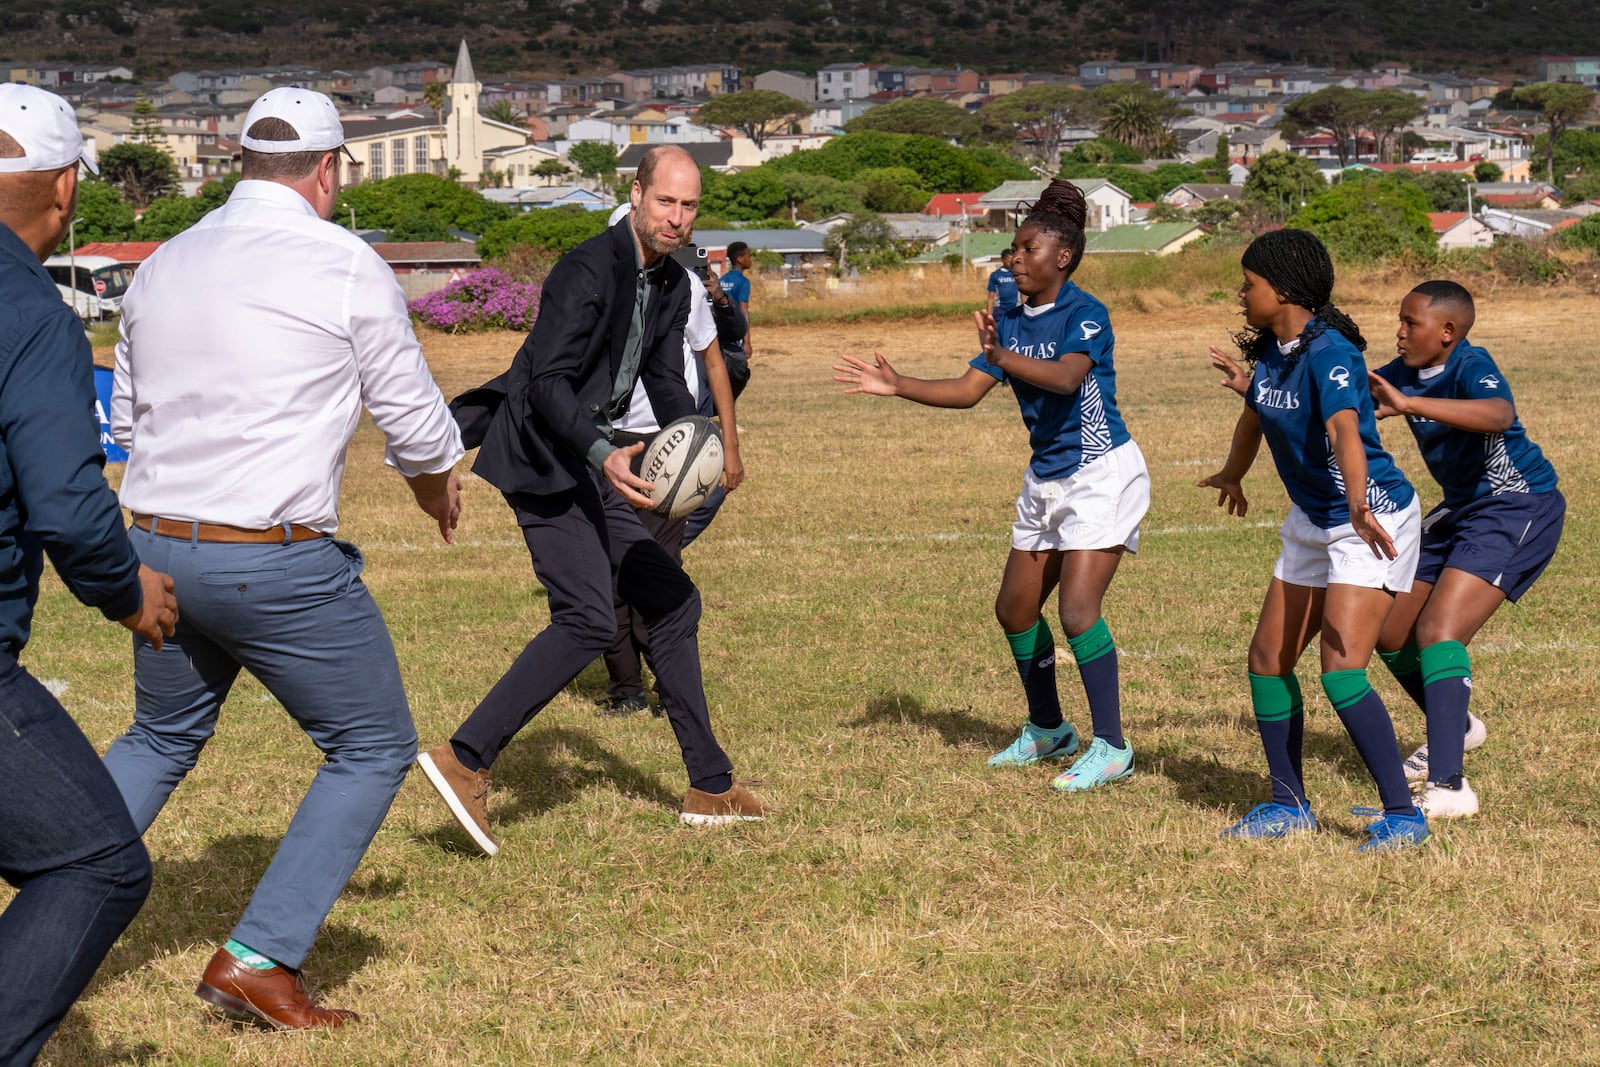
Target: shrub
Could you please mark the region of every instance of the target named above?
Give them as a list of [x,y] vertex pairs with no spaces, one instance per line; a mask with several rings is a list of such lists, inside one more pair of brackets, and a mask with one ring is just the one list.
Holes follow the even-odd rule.
[[492,267],[470,273],[439,290],[410,302],[409,310],[423,324],[445,332],[462,333],[489,330],[530,330],[536,318],[541,290],[540,286],[516,281],[503,271]]
[[1546,244],[1517,239],[1509,239],[1496,244],[1494,251],[1494,270],[1509,281],[1523,285],[1553,285],[1565,279],[1569,273],[1568,265],[1553,253]]

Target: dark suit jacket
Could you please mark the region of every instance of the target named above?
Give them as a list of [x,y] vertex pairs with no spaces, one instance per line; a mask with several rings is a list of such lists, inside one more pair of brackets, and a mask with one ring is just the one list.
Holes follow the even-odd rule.
[[[628,218],[581,244],[557,264],[544,283],[536,322],[505,374],[456,398],[451,404],[468,448],[482,445],[472,471],[504,492],[544,495],[570,490],[584,474],[589,447],[604,437],[595,424],[604,418],[628,337],[636,291],[635,245]],[[640,377],[662,426],[696,411],[683,376],[683,334],[688,312],[689,284],[684,269],[668,257],[652,283],[641,345]]]

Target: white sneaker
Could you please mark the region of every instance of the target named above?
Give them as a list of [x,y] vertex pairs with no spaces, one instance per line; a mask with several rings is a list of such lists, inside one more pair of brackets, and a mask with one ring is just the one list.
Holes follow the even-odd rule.
[[[1414,751],[1403,763],[1406,779],[1413,782],[1427,781],[1429,769],[1428,745],[1424,744]],[[1486,727],[1482,720],[1469,712],[1468,728],[1464,740],[1464,751],[1471,751],[1483,745],[1486,739]]]
[[1474,816],[1479,810],[1478,798],[1467,780],[1463,775],[1459,789],[1452,789],[1445,785],[1430,783],[1416,804],[1429,819],[1436,819]]

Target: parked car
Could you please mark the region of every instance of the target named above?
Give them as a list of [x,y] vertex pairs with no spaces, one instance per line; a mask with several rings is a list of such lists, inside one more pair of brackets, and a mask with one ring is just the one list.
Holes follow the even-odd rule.
[[46,260],[45,267],[67,303],[72,304],[83,319],[100,319],[119,311],[122,298],[131,280],[135,265],[102,256],[77,256],[55,255]]

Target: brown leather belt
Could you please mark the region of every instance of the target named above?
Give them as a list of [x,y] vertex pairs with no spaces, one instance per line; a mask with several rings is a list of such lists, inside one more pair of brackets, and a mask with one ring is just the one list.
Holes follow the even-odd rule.
[[133,517],[134,525],[155,535],[169,538],[214,543],[279,544],[304,541],[324,537],[326,533],[301,525],[277,526],[263,530],[248,529],[225,525],[163,518],[135,513]]

